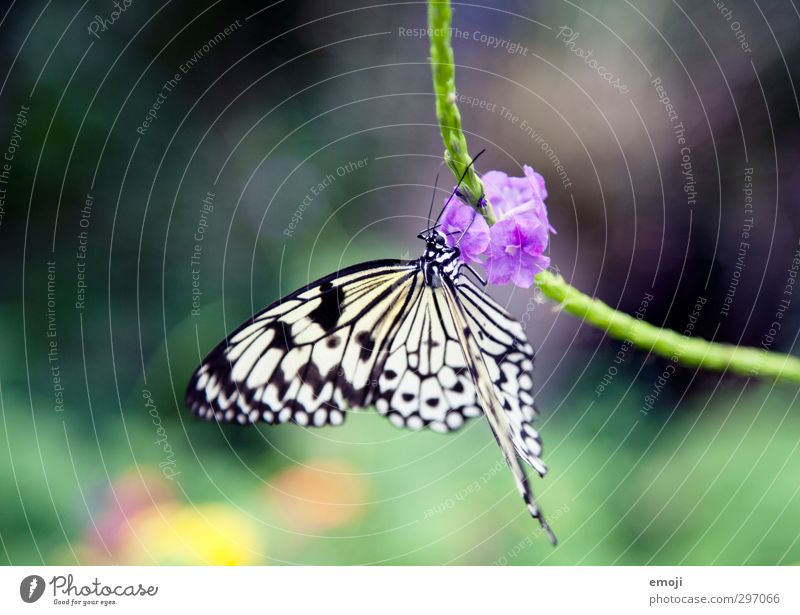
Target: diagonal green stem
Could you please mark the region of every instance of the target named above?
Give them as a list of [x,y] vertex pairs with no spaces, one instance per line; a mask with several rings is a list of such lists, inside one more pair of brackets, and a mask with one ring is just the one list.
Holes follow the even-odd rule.
[[545,296],[561,304],[564,310],[603,330],[609,335],[618,339],[629,340],[638,347],[684,365],[719,371],[730,371],[746,376],[774,377],[783,380],[800,383],[800,358],[759,348],[742,347],[728,344],[715,343],[699,338],[688,337],[671,330],[658,327],[616,310],[599,300],[590,297],[571,286],[559,275],[546,271],[536,275],[535,283]]
[[[612,337],[628,341],[638,347],[683,365],[719,371],[728,371],[747,376],[772,377],[776,379],[800,384],[800,358],[763,349],[716,343],[699,338],[688,337],[671,330],[660,328],[613,309],[602,301],[588,296],[568,284],[561,276],[545,270],[536,276],[535,283],[544,295],[561,305],[564,310],[603,330]],[[462,129],[455,88],[455,67],[450,32],[452,13],[449,0],[428,0],[429,31],[431,42],[431,63],[436,103],[436,112],[446,152],[445,157],[449,167],[456,177],[460,177],[471,161]],[[493,225],[496,220],[490,204],[480,202],[484,187],[472,166],[464,178],[461,191],[473,207],[486,218],[488,224]]]

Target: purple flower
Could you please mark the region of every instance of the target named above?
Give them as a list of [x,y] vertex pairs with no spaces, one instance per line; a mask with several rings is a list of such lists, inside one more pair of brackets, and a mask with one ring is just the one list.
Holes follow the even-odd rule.
[[547,195],[542,178],[526,165],[524,169],[527,177],[510,177],[502,171],[489,171],[482,176],[486,196],[496,209],[500,210],[496,213],[501,213],[507,208],[511,208],[537,201],[543,201]]
[[480,262],[480,256],[484,255],[488,282],[495,284],[506,284],[511,282],[520,287],[528,288],[532,285],[535,275],[549,266],[549,258],[543,254],[547,248],[549,234],[557,231],[549,224],[547,208],[544,202],[548,195],[543,177],[525,164],[523,177],[509,177],[505,172],[489,171],[482,176],[486,197],[493,207],[498,222],[490,229],[484,219],[458,198],[453,198],[442,213],[442,229],[448,236],[448,242],[452,247],[458,240],[464,261],[473,263]]
[[542,254],[547,246],[547,223],[530,216],[502,219],[490,228],[490,241],[486,265],[488,282],[495,284],[506,284],[510,282],[522,288],[528,288],[532,285],[535,275],[549,266],[550,259]]
[[485,252],[489,245],[490,237],[489,228],[484,218],[473,209],[455,196],[444,210],[440,223],[442,232],[447,236],[448,245],[454,246],[457,241],[463,259],[468,263],[480,263],[479,255]]
[[523,166],[525,177],[509,177],[506,173],[498,171],[490,171],[482,176],[486,197],[492,205],[499,220],[510,217],[517,217],[521,215],[529,215],[545,221],[549,231],[555,234],[555,230],[547,221],[548,214],[544,200],[548,195],[543,177],[527,165]]

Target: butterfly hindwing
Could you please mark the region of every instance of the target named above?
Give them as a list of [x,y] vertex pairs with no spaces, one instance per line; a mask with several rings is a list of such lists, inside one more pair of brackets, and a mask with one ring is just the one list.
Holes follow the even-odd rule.
[[381,363],[376,365],[377,387],[374,396],[374,404],[378,412],[387,416],[394,425],[414,429],[428,428],[442,433],[460,428],[468,418],[481,415],[481,410],[458,341],[453,320],[447,313],[443,313],[437,299],[437,289],[422,285],[411,303],[413,307],[401,322]]
[[192,377],[187,390],[187,405],[202,418],[227,422],[252,423],[259,420],[271,423],[294,422],[303,425],[341,424],[347,407],[363,407],[369,403],[372,388],[370,378],[381,348],[396,326],[408,297],[420,282],[418,268],[400,261],[374,261],[343,270],[304,287],[271,305],[244,323],[210,353]]
[[[377,386],[374,398],[375,408],[398,426],[419,429],[425,427],[441,432],[452,431],[462,426],[466,420],[483,413],[464,355],[455,321],[441,295],[442,290],[423,286],[411,303],[413,307],[397,330],[385,360],[375,363]],[[508,416],[513,442],[520,456],[543,476],[547,469],[540,458],[542,448],[538,433],[532,424],[537,415],[534,405],[532,371],[535,352],[527,340],[522,325],[482,290],[462,275],[455,287],[465,319],[476,337],[491,380],[497,388],[504,409]]]

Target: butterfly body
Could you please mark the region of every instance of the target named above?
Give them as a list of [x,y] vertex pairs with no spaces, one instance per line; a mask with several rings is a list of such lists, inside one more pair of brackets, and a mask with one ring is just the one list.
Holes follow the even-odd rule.
[[455,246],[451,247],[447,244],[445,236],[439,232],[433,231],[428,234],[421,234],[422,238],[426,239],[426,248],[423,255],[417,261],[424,276],[425,283],[432,288],[439,288],[442,284],[443,276],[456,281],[460,273],[461,264],[459,247]]
[[186,404],[202,419],[247,424],[261,421],[272,424],[290,422],[309,427],[343,424],[346,410],[372,406],[398,427],[446,432],[457,430],[471,418],[485,414],[531,514],[556,541],[536,506],[520,458],[544,476],[540,439],[532,424],[538,414],[533,403],[532,372],[534,353],[520,324],[463,273],[458,246],[450,246],[444,234],[431,228],[419,235],[426,243],[422,257],[412,261],[382,260],[351,266],[312,283],[275,302],[238,327],[207,356],[193,376],[187,389]]

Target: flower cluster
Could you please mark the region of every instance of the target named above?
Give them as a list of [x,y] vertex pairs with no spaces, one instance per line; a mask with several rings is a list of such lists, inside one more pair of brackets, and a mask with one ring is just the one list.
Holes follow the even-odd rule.
[[556,232],[548,222],[547,209],[544,202],[547,196],[544,179],[530,167],[524,165],[525,177],[510,177],[501,171],[489,171],[482,176],[486,197],[492,205],[498,221],[490,228],[482,216],[458,198],[450,199],[442,215],[441,228],[447,237],[450,246],[457,244],[466,263],[480,263],[485,266],[488,281],[493,284],[506,284],[510,282],[520,287],[528,288],[532,285],[535,275],[548,267],[551,260],[544,254],[548,244],[548,234]]

